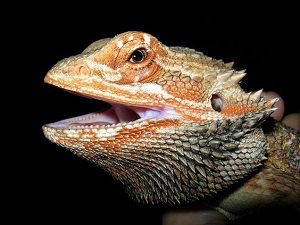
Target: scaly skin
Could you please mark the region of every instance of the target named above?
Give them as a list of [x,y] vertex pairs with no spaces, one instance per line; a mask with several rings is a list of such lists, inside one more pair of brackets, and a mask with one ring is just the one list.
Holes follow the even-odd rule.
[[277,99],[267,100],[261,96],[261,91],[245,93],[238,84],[246,72],[232,69],[232,64],[217,60],[191,49],[180,47],[167,47],[150,34],[139,32],[126,32],[111,38],[102,39],[93,43],[80,54],[60,61],[46,74],[45,82],[66,90],[91,98],[102,100],[111,104],[111,108],[105,112],[98,112],[49,124],[43,126],[44,134],[49,140],[98,165],[124,184],[128,192],[132,197],[142,201],[153,203],[157,202],[176,203],[199,200],[209,204],[231,219],[244,215],[262,207],[277,205],[299,205],[300,187],[300,167],[299,132],[277,122],[272,132],[265,134],[260,125],[276,110],[273,106]]

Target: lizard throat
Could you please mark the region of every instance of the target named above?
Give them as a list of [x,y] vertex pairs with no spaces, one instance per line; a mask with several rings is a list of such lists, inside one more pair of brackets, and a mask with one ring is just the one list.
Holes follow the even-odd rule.
[[146,120],[157,119],[164,119],[176,117],[176,113],[172,110],[160,109],[153,109],[134,106],[130,106],[112,103],[110,108],[104,112],[98,111],[87,114],[58,121],[53,123],[47,124],[47,126],[52,128],[59,129],[86,129],[103,128],[107,128],[113,126],[121,126],[132,123],[139,123]]

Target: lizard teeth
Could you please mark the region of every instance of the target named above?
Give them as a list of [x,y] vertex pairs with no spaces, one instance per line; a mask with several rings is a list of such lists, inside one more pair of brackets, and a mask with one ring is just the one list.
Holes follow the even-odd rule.
[[53,123],[47,124],[47,126],[57,129],[87,129],[100,128],[107,129],[111,127],[116,127],[120,126],[133,125],[137,123],[141,123],[144,121],[154,119],[162,119],[178,117],[178,115],[171,109],[167,109],[163,108],[159,109],[153,109],[133,106],[129,106],[118,104],[112,104],[110,109],[104,112],[95,112],[80,116],[75,117],[68,119],[58,121]]

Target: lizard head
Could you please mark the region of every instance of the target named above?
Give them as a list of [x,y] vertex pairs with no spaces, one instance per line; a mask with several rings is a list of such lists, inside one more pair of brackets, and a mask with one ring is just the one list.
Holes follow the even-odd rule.
[[130,194],[138,199],[150,202],[179,202],[183,200],[192,200],[215,193],[236,182],[260,166],[263,162],[266,146],[263,133],[259,126],[274,110],[273,106],[277,99],[267,100],[261,96],[261,91],[246,93],[241,89],[239,82],[246,72],[234,70],[231,63],[227,64],[220,60],[214,59],[192,49],[181,47],[168,47],[148,33],[132,31],[120,34],[112,38],[102,39],[91,44],[80,54],[59,61],[45,76],[45,82],[74,93],[110,103],[111,108],[103,112],[96,112],[44,125],[43,129],[45,136],[53,142],[70,150],[76,154],[97,164],[125,184]]

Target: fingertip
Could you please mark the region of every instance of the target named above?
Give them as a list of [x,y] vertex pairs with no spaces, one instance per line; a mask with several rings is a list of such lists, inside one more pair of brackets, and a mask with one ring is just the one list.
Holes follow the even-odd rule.
[[295,128],[293,129],[298,129],[299,131],[300,127],[300,113],[292,113],[288,115],[283,118],[282,122],[286,124],[286,125]]

